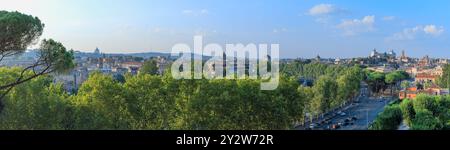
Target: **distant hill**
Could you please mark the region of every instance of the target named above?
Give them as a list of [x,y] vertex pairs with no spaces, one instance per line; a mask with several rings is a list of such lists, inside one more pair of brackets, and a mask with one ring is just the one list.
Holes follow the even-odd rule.
[[[112,56],[124,56],[141,57],[145,59],[146,59],[154,57],[159,57],[157,56],[164,57],[174,59],[178,58],[178,55],[172,56],[171,57],[171,53],[152,52],[143,52],[141,53],[106,53],[99,55]],[[94,53],[88,52],[84,52],[76,51],[75,54],[75,56],[86,57],[96,57],[99,56]],[[211,57],[209,56],[204,56],[203,59],[208,59]],[[193,58],[195,56],[199,56],[201,55],[193,54],[192,53]]]
[[151,58],[154,57],[159,57],[157,56],[169,58],[171,54],[170,53],[166,53],[152,52],[145,52],[143,53],[138,53],[122,54],[110,54],[113,55],[123,55],[137,57],[141,57],[145,59]]
[[[87,52],[75,51],[75,54],[74,52],[75,57],[100,57],[104,55],[107,56],[124,56],[141,57],[145,59],[151,58],[153,57],[157,57],[159,56],[174,59],[178,58],[178,55],[172,56],[171,57],[171,53],[153,52],[132,53],[103,53],[99,55],[96,54],[92,52]],[[20,57],[29,58],[36,58],[38,53],[37,54],[37,50],[27,50],[27,51],[21,54]],[[207,60],[211,58],[211,56],[203,56],[203,60]],[[197,57],[201,55],[196,54],[192,54],[192,57]]]

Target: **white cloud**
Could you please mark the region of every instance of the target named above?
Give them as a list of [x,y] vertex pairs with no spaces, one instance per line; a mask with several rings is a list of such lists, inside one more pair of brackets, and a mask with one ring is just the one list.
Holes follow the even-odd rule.
[[373,25],[371,24],[375,23],[375,16],[371,15],[373,16],[365,16],[362,21],[362,23],[368,25]]
[[334,5],[330,4],[319,4],[315,6],[310,9],[308,14],[314,16],[321,15],[325,15],[333,13],[337,11],[337,9]]
[[183,9],[182,14],[192,14],[193,12],[193,10],[184,10]]
[[440,27],[439,28],[434,25],[426,25],[424,28],[424,32],[427,34],[434,35],[432,36],[437,36],[441,35],[444,31],[444,28],[442,26]]
[[206,15],[210,12],[206,9],[196,10],[192,10],[188,9],[190,10],[184,10],[181,12],[183,15],[196,16]]
[[275,28],[275,30],[274,28],[272,32],[275,33],[289,32],[288,31],[288,29],[284,28],[279,28],[281,29]]
[[384,21],[391,21],[396,19],[396,17],[394,16],[386,16],[381,19]]
[[[332,22],[333,17],[337,15],[341,15],[346,13],[348,12],[347,10],[336,6],[332,4],[318,4],[309,9],[304,15],[312,16],[316,18],[315,21],[319,23],[326,24],[328,24],[331,20]],[[301,16],[303,15],[298,15]]]
[[402,32],[396,33],[393,35],[385,39],[389,41],[396,40],[413,40],[422,35],[431,35],[434,37],[436,37],[440,35],[445,31],[443,26],[439,27],[439,28],[434,25],[431,25],[421,26],[420,25],[412,28],[404,28]]
[[338,29],[342,29],[344,31],[344,35],[351,36],[351,35],[355,35],[359,33],[365,32],[369,32],[374,30],[375,18],[376,17],[372,15],[370,16],[366,16],[361,19],[345,20],[344,20],[339,24],[336,26]]
[[393,40],[412,40],[416,38],[417,34],[421,31],[422,27],[421,26],[417,26],[413,28],[406,28],[402,30],[404,31],[397,33],[396,33],[390,37],[389,37],[386,39],[390,41]]

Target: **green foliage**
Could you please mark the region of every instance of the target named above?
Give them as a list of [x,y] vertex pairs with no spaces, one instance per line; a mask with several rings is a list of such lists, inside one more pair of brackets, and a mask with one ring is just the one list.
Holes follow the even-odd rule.
[[366,80],[370,87],[371,91],[375,93],[379,93],[380,91],[385,89],[386,87],[385,78],[385,74],[377,72],[367,72],[366,76]]
[[336,88],[337,90],[337,85],[335,81],[331,78],[330,77],[322,76],[317,80],[313,89],[315,97],[313,99],[311,103],[311,107],[314,111],[315,110],[314,114],[319,114],[324,113],[333,107],[335,98],[336,98],[337,93]]
[[123,90],[121,85],[117,82],[110,76],[103,75],[99,73],[95,73],[90,76],[88,80],[83,83],[78,92],[78,95],[72,97],[72,101],[76,108],[74,117],[74,129],[126,129],[130,128],[129,122],[132,118],[130,113],[129,113],[126,101]]
[[311,88],[298,88],[307,98],[307,102],[305,106],[307,111],[316,116],[317,116],[339,106],[353,99],[358,93],[360,88],[360,84],[363,79],[363,70],[357,65],[351,67],[339,65],[329,65],[315,62],[313,63],[308,63],[297,61],[287,64],[282,64],[280,68],[282,76],[287,77],[312,79],[315,80],[314,86]]
[[[294,123],[303,121],[303,108],[305,95],[298,90],[299,84],[294,80],[281,80],[280,87],[274,91],[260,91],[260,81],[254,80],[175,80],[167,76],[153,76],[147,74],[127,77],[125,83],[121,84],[111,76],[98,73],[93,73],[81,86],[77,95],[69,96],[61,90],[60,86],[53,85],[51,80],[43,77],[38,78],[17,87],[9,94],[5,112],[0,115],[0,129],[7,129],[146,129],[235,129],[239,130],[246,129],[291,129]],[[19,70],[3,69],[11,73]]]
[[282,80],[278,89],[274,91],[261,91],[259,87],[259,81],[251,80],[202,80],[200,85],[196,89],[190,100],[185,102],[187,104],[187,108],[191,114],[186,118],[189,129],[236,129],[240,130],[245,129],[290,129],[294,122],[302,121],[303,117],[303,94],[295,92],[298,85],[294,80]]
[[411,82],[404,80],[406,81],[402,81],[401,83],[401,87],[402,89],[406,89],[410,87],[411,87],[412,83],[409,83]]
[[405,99],[401,102],[400,107],[401,108],[404,120],[407,125],[410,126],[412,125],[412,121],[415,117],[416,113],[414,109],[414,106],[412,101],[408,99]]
[[[404,71],[395,71],[390,73],[384,74],[386,73],[374,72],[366,69],[365,73],[366,77],[366,81],[369,85],[372,92],[376,93],[380,93],[381,92],[388,88],[390,88],[392,94],[395,92],[393,91],[399,88],[398,82],[399,84],[401,81],[409,78],[409,74]],[[407,87],[406,83],[404,83],[400,85],[403,87]]]
[[44,39],[41,44],[39,51],[40,58],[43,59],[43,64],[44,62],[51,72],[65,72],[70,70],[75,67],[73,52],[74,51],[67,51],[65,47],[59,42],[52,40],[54,39],[50,39],[48,40]]
[[174,129],[173,122],[175,122],[174,118],[176,117],[174,111],[176,107],[174,92],[171,84],[163,83],[165,82],[162,77],[147,75],[139,75],[135,77],[130,79],[125,83],[123,87],[126,100],[129,110],[134,119],[134,120],[131,124],[132,129]]
[[445,65],[443,69],[443,74],[439,79],[438,77],[437,82],[441,87],[446,88],[450,88],[450,64],[446,65]]
[[158,73],[157,61],[155,59],[152,59],[145,61],[143,65],[139,71],[142,74],[144,74],[157,75]]
[[[403,118],[406,124],[413,130],[433,130],[450,129],[450,96],[437,96],[419,95],[413,100],[406,99],[401,102],[399,106],[401,110]],[[373,129],[379,129],[384,126],[390,126],[389,122],[378,121],[373,127]],[[390,116],[383,115],[387,110],[378,116],[377,120],[385,119]],[[398,107],[398,105],[393,105],[394,107]],[[391,118],[396,118],[395,116]]]
[[434,117],[432,112],[428,110],[424,109],[418,109],[416,115],[414,120],[413,118],[413,122],[411,128],[411,129],[416,130],[438,130],[443,128],[438,118]]
[[[260,91],[261,80],[174,80],[169,73],[159,76],[148,74],[140,74],[136,76],[125,75],[123,80],[115,76],[102,74],[97,72],[90,75],[89,79],[82,84],[76,95],[69,96],[61,90],[61,87],[53,85],[49,79],[46,85],[33,82],[23,84],[35,93],[27,93],[22,89],[16,88],[7,97],[22,105],[7,105],[7,113],[0,115],[0,119],[4,122],[0,128],[5,129],[151,129],[191,129],[206,130],[214,129],[225,130],[234,129],[238,130],[257,129],[291,129],[294,125],[304,121],[304,112],[311,112],[317,115],[328,111],[348,101],[359,92],[359,88],[362,77],[362,71],[358,66],[353,67],[339,67],[340,73],[333,75],[332,70],[317,78],[313,87],[304,87],[299,85],[296,77],[285,77],[281,78],[279,87],[272,91]],[[20,68],[12,69],[0,68],[2,83],[13,79],[20,74]],[[50,96],[39,96],[30,107],[27,102],[34,98],[37,93],[45,93]],[[34,126],[35,122],[26,122],[27,119],[42,113],[42,117],[34,117],[36,122],[41,121]],[[30,108],[33,114],[23,116],[24,108]],[[56,108],[51,110],[41,109],[45,106]],[[49,121],[44,118],[52,118],[51,114],[58,114]],[[41,89],[51,89],[52,93]],[[17,92],[25,92],[18,95]],[[60,89],[59,93],[54,91]]]
[[126,79],[126,77],[124,75],[120,74],[114,74],[113,77],[114,80],[120,83],[125,83]]
[[37,17],[35,17],[17,12],[0,11],[0,52],[2,56],[7,55],[11,55],[19,53],[24,51],[27,47],[41,36],[43,31],[44,25]]
[[362,79],[362,71],[359,67],[355,66],[355,67],[350,68],[337,78],[337,97],[338,99],[333,103],[335,106],[340,105],[344,103],[350,98],[352,98],[356,96],[360,90],[360,83]]
[[[0,113],[3,109],[4,105],[3,101],[7,94],[12,91],[15,86],[28,82],[37,77],[51,73],[61,73],[72,69],[75,65],[73,61],[73,51],[67,51],[65,47],[60,43],[51,39],[49,40],[43,40],[38,51],[38,57],[35,62],[25,67],[17,75],[15,72],[15,79],[8,78],[8,82],[3,82],[0,85]],[[42,35],[44,24],[36,17],[35,17],[17,12],[0,11],[0,63],[4,58],[18,55],[25,51],[25,49],[38,39]]]
[[64,93],[61,85],[57,85],[51,84],[51,78],[50,80],[46,77],[38,77],[24,84],[15,87],[5,99],[5,108],[0,115],[0,129],[28,129],[26,130],[35,129],[68,129],[73,124],[68,117],[72,115],[73,110],[68,100],[68,95]]
[[385,77],[385,82],[388,84],[394,84],[403,80],[409,78],[409,76],[406,72],[402,71],[393,71],[395,72],[388,73]]
[[402,121],[402,112],[399,106],[395,105],[393,106],[387,106],[383,112],[378,115],[376,119],[373,123],[370,128],[372,130],[397,130]]
[[298,61],[288,64],[281,64],[280,69],[280,73],[287,76],[292,76],[297,78],[302,77],[312,79],[316,79],[323,75],[326,75],[335,78],[349,67],[337,65],[330,65],[319,63],[309,63],[299,62]]
[[414,100],[414,109],[417,110],[428,110],[432,112],[432,113],[436,113],[437,111],[437,107],[435,99],[435,97],[433,97],[423,94],[419,94]]

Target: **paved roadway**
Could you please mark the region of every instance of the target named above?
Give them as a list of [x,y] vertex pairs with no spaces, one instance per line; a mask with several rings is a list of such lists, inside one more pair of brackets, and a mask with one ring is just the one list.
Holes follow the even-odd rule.
[[338,130],[366,130],[368,129],[368,125],[375,120],[378,114],[384,110],[384,107],[391,101],[388,99],[378,98],[378,99],[365,97],[361,99],[359,103],[356,103],[348,109],[344,111],[342,111],[348,115],[336,117],[332,119],[331,123],[344,123],[346,118],[353,117],[355,117],[357,120],[350,121],[349,124],[350,125],[342,126]]
[[[332,129],[333,125],[341,124],[337,130],[367,130],[370,123],[374,121],[378,114],[383,111],[385,106],[391,102],[391,98],[382,98],[380,97],[376,98],[372,98],[368,97],[368,90],[366,85],[361,88],[361,94],[357,101],[348,105],[341,109],[329,113],[322,118],[313,122],[314,126],[313,130],[325,130]],[[310,124],[308,124],[304,127],[300,126],[296,128],[300,130],[309,129]],[[346,122],[345,120],[351,120]],[[354,119],[351,118],[356,118],[356,120]]]

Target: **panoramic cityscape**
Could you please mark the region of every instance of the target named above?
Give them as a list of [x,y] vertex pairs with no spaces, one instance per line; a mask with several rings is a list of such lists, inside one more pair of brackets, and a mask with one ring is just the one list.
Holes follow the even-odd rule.
[[[14,1],[0,0],[0,125],[0,129],[7,130],[446,130],[450,129],[450,62],[449,35],[446,30],[450,25],[446,20],[450,19],[447,11],[450,5],[449,1],[434,1],[427,4],[405,1],[392,2],[391,7],[382,7],[387,1],[368,2],[342,1],[333,3],[325,1],[290,1],[282,2],[249,0],[236,6],[220,1],[204,1],[192,3],[185,1],[108,1],[53,1],[49,0],[31,1],[20,0]],[[194,41],[194,52],[174,53],[179,43],[192,44],[192,37],[202,36],[204,41],[200,46]],[[272,43],[271,50],[261,52],[251,51],[258,46],[251,44]],[[260,84],[273,79],[277,80],[277,86],[269,90],[260,88]],[[175,74],[180,72],[190,75],[184,78],[175,78]],[[219,44],[235,48],[230,52],[222,49]],[[420,7],[420,13],[407,9]],[[179,62],[186,57],[189,62]],[[208,72],[214,75],[207,78]],[[270,74],[265,77],[264,71]]]

